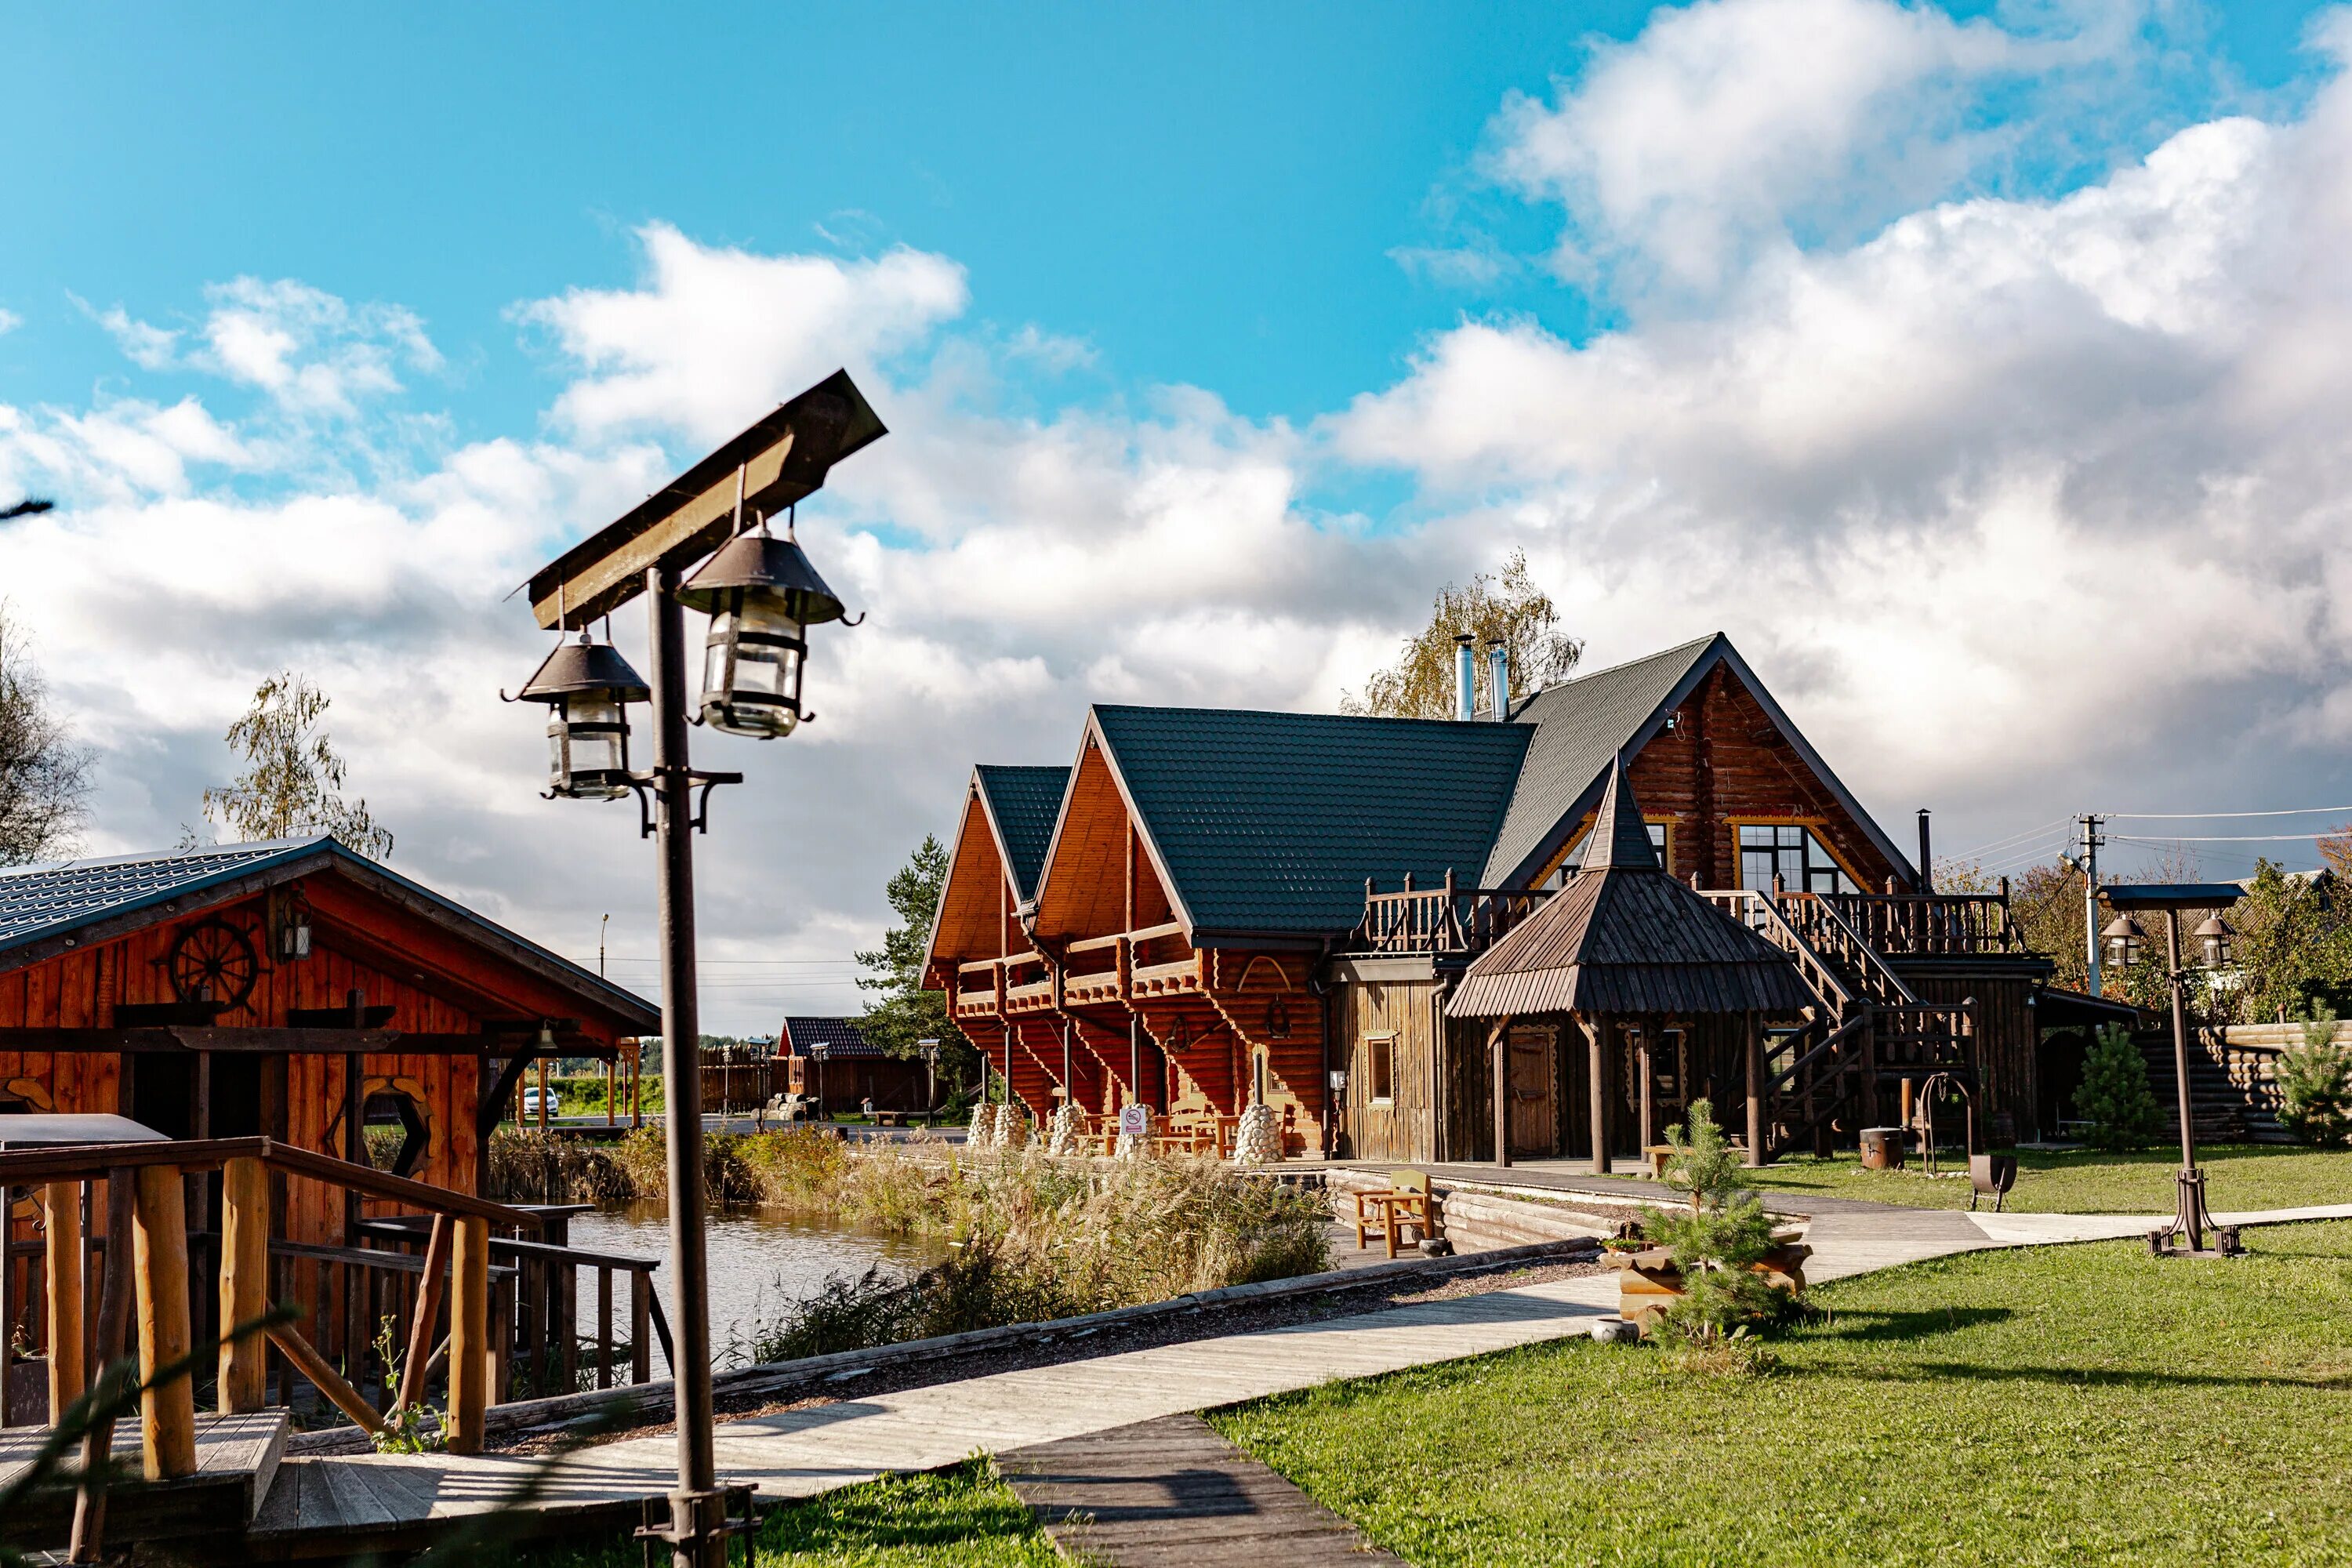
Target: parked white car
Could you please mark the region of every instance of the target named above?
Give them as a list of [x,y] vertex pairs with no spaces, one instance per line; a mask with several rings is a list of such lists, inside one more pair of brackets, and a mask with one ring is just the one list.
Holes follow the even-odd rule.
[[[524,1121],[536,1122],[541,1117],[542,1090],[535,1085],[524,1088],[521,1097],[521,1117]],[[553,1090],[545,1091],[545,1112],[551,1119],[559,1112]]]

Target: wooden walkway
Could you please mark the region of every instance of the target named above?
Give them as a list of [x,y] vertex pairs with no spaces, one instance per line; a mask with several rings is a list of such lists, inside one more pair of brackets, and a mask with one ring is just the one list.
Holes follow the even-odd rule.
[[999,1468],[1013,1491],[1074,1560],[1108,1568],[1337,1568],[1402,1563],[1402,1560],[1370,1546],[1348,1521],[1320,1505],[1271,1468],[1240,1450],[1193,1415],[1183,1414],[1000,1455]]

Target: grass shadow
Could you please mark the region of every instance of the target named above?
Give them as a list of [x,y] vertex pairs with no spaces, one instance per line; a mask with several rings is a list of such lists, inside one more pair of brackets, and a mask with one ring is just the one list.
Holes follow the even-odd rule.
[[1849,1343],[1908,1342],[1979,1326],[2008,1321],[2018,1315],[2013,1309],[2003,1307],[1952,1307],[1908,1310],[1840,1309],[1833,1311],[1829,1321],[1808,1331],[1811,1335]]

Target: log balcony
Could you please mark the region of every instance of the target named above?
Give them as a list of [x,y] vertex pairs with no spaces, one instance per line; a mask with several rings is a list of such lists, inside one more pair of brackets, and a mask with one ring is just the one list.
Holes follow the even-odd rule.
[[1066,966],[1058,973],[1045,954],[1034,952],[959,963],[953,1004],[957,1019],[996,1020],[1052,1014],[1065,1007],[1124,1004],[1138,998],[1202,993],[1205,984],[1201,955],[1191,948],[1180,921],[1072,941],[1065,950]]
[[1457,887],[1450,870],[1440,887],[1416,889],[1412,874],[1405,875],[1401,891],[1381,892],[1368,878],[1364,915],[1341,950],[1360,954],[1424,953],[1467,956],[1481,952],[1538,910],[1551,889],[1467,889]]
[[1874,951],[1888,957],[2025,955],[2030,952],[2011,916],[2007,878],[2003,878],[1999,892],[1958,894],[1863,893],[1780,894],[1783,900],[1816,898],[1832,909]]

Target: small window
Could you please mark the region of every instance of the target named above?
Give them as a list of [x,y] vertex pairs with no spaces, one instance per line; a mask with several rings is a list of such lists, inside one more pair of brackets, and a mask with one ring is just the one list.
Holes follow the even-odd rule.
[[1777,875],[1785,891],[1817,893],[1852,893],[1859,890],[1812,829],[1801,825],[1744,825],[1739,828],[1741,886],[1769,891]]
[[1392,1034],[1368,1037],[1367,1044],[1369,1065],[1367,1098],[1376,1104],[1393,1100],[1395,1037]]

